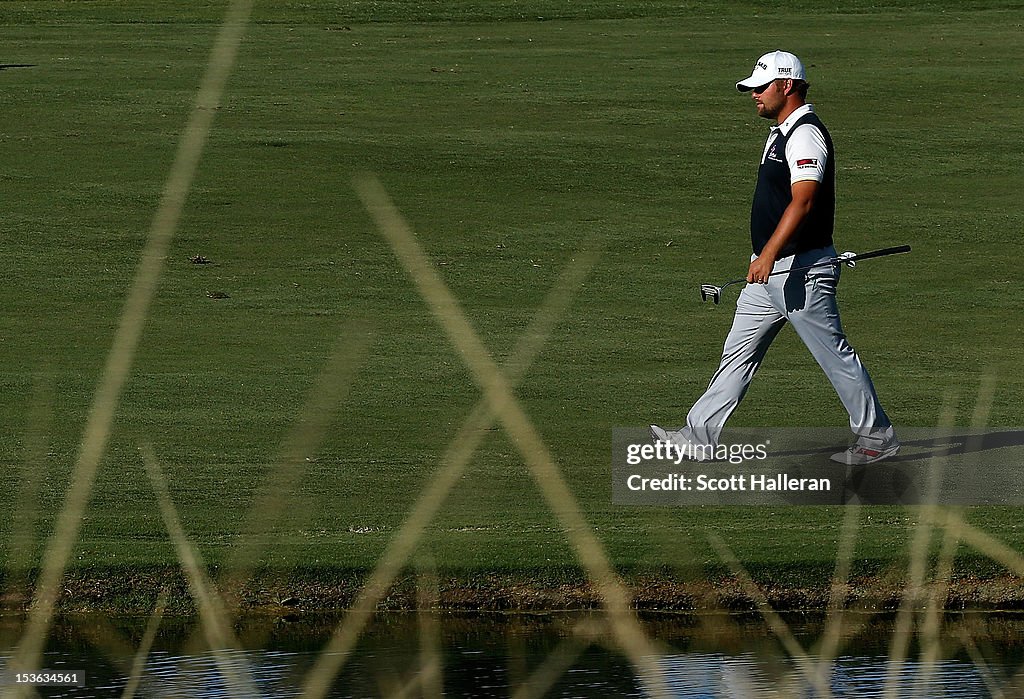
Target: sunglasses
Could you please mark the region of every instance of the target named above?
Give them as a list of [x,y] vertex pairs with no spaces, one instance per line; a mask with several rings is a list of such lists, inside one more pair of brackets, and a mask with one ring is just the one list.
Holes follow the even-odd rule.
[[765,84],[751,89],[751,92],[759,94],[764,92],[777,80],[791,80],[787,78],[777,78]]

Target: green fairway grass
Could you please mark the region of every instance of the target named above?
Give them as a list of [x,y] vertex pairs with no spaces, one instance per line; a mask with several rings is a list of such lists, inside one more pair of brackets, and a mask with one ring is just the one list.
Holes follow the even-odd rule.
[[[186,531],[209,564],[224,563],[335,348],[351,353],[352,381],[323,439],[293,464],[285,517],[266,541],[266,566],[326,571],[372,569],[482,392],[352,189],[353,176],[378,176],[497,363],[503,364],[563,270],[582,251],[600,250],[599,259],[516,391],[616,567],[695,576],[726,571],[706,536],[717,532],[758,578],[812,582],[832,573],[844,514],[841,508],[702,508],[650,510],[612,506],[609,458],[612,427],[680,423],[714,371],[732,316],[733,288],[720,307],[699,303],[698,285],[735,279],[747,270],[749,201],[767,125],[734,86],[764,50],[791,49],[807,63],[813,103],[832,133],[838,154],[837,249],[863,251],[909,242],[912,254],[865,263],[844,275],[840,293],[845,325],[895,425],[936,426],[949,405],[954,424],[1024,425],[1019,253],[1022,214],[1021,2],[786,3],[548,2],[257,3],[161,279],[71,566],[87,571],[173,565],[177,562],[137,447],[152,442]],[[224,10],[220,3],[2,2],[5,53],[0,70],[4,273],[0,319],[0,470],[0,558],[26,546],[12,541],[20,525],[32,534],[29,560],[37,564],[63,501],[103,364]],[[497,428],[488,436],[419,548],[443,569],[470,572],[574,569],[575,556],[511,439]],[[793,332],[783,331],[731,425],[841,427],[848,419],[825,377]],[[864,574],[905,567],[916,509],[872,508],[861,517],[854,569]],[[1019,552],[1024,544],[1018,508],[969,510],[968,518]],[[959,565],[989,575],[999,568],[965,549]]]

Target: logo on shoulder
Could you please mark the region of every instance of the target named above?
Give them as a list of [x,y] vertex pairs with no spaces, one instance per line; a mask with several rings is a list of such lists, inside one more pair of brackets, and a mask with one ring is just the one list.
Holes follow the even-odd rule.
[[797,159],[796,166],[800,168],[817,168],[819,163],[818,159],[813,158]]

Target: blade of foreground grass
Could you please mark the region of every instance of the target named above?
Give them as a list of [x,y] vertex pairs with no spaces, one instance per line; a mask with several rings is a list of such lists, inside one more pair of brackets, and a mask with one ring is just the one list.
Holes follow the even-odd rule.
[[175,547],[191,593],[198,609],[204,634],[223,678],[235,696],[248,697],[259,697],[248,663],[240,656],[233,658],[226,651],[240,648],[232,630],[224,603],[207,577],[204,565],[198,553],[186,536],[168,489],[161,467],[151,446],[145,443],[141,448],[146,469],[151,481],[165,525]]
[[440,699],[444,696],[443,673],[443,658],[441,630],[436,614],[439,602],[439,586],[436,568],[431,561],[429,567],[419,576],[417,593],[418,597],[420,649],[419,683],[421,688],[421,696],[425,699]]
[[585,619],[576,625],[569,636],[561,641],[523,682],[513,694],[511,699],[538,699],[546,695],[555,684],[577,661],[582,654],[606,630],[603,626],[590,619]]
[[[378,225],[379,229],[403,264],[484,394],[492,411],[496,414],[528,465],[550,508],[560,521],[578,557],[603,598],[614,635],[639,676],[656,696],[666,695],[665,684],[656,660],[657,652],[629,607],[629,594],[613,570],[601,544],[588,524],[545,444],[515,398],[507,378],[495,364],[453,297],[378,181],[370,177],[356,182],[357,190]],[[304,697],[322,697],[328,691],[340,663],[333,647],[341,640],[336,633],[309,675],[304,690]]]
[[[941,480],[941,459],[949,453],[937,448],[931,460],[925,501],[929,504],[918,507],[919,520],[910,544],[910,562],[902,601],[896,620],[888,660],[883,695],[887,699],[893,699],[901,693],[899,675],[907,659],[909,646],[913,631],[914,614],[923,594],[928,566],[928,555],[933,534],[935,515],[941,508],[935,503]],[[940,413],[939,426],[940,431],[947,430],[954,425],[956,396],[947,394]]]
[[[332,650],[336,658],[335,674],[341,671],[374,610],[402,568],[407,563],[426,528],[440,510],[444,502],[461,477],[476,451],[486,438],[495,421],[494,415],[485,400],[480,400],[458,430],[441,460],[442,467],[429,481],[404,522],[382,555],[370,577],[361,589],[349,612],[336,632]],[[598,255],[597,251],[582,251],[574,257],[550,291],[528,327],[520,337],[505,368],[510,382],[514,384],[521,380],[543,347],[558,321],[569,306],[587,274],[596,262]]]
[[[0,567],[0,571],[5,571],[5,583],[7,594],[0,596],[4,599],[3,606],[7,606],[9,599],[13,604],[21,603],[23,593],[30,588],[30,570],[32,566],[36,541],[35,533],[41,506],[40,500],[45,477],[48,437],[53,421],[54,378],[51,373],[36,380],[31,404],[27,415],[29,431],[25,439],[24,457],[14,502],[16,506],[11,516],[11,529],[6,569]],[[0,647],[6,648],[17,639],[15,630],[9,637],[7,633],[0,634]]]
[[162,620],[169,594],[166,589],[161,592],[148,622],[144,635],[134,659],[128,681],[122,694],[122,699],[133,699],[140,685],[145,669],[145,665]]
[[833,577],[826,624],[818,650],[819,671],[824,681],[829,677],[832,664],[838,654],[846,621],[845,616],[846,597],[848,593],[850,572],[854,554],[857,531],[860,520],[862,509],[860,505],[855,504],[844,507],[844,517],[837,554],[836,568]]
[[359,368],[365,359],[374,334],[366,327],[357,324],[340,333],[333,349],[296,422],[282,444],[270,473],[262,482],[260,490],[242,528],[240,542],[226,563],[221,585],[229,618],[237,618],[241,610],[243,588],[254,576],[254,572],[276,526],[295,500],[294,493],[306,472],[308,459],[314,456],[328,433],[337,410],[348,394]]
[[[25,632],[10,663],[11,670],[25,672],[38,667],[61,588],[60,582],[72,553],[91,494],[100,462],[105,451],[121,395],[134,361],[135,355],[171,242],[176,230],[219,104],[235,61],[252,10],[252,0],[232,0],[214,45],[209,63],[180,143],[142,254],[91,408],[64,505],[57,517],[53,536],[44,556],[41,573]],[[16,684],[3,695],[18,697],[22,690]]]
[[743,586],[748,596],[755,601],[759,611],[797,666],[807,683],[814,689],[819,697],[830,697],[831,693],[828,683],[819,672],[814,662],[797,640],[783,619],[772,607],[763,593],[724,541],[715,533],[708,533],[708,539],[722,560],[728,564]]
[[[915,695],[924,697],[930,694],[937,663],[942,655],[941,629],[945,604],[953,571],[956,550],[960,543],[954,530],[946,527],[933,581],[930,591],[928,606],[922,628],[922,662],[915,687]],[[972,429],[978,431],[987,426],[996,387],[996,376],[993,371],[982,378],[971,422]],[[971,469],[980,464],[980,449],[972,448],[974,443],[980,443],[982,437],[969,437],[965,446],[965,468]],[[963,508],[949,508],[954,512],[961,513]]]

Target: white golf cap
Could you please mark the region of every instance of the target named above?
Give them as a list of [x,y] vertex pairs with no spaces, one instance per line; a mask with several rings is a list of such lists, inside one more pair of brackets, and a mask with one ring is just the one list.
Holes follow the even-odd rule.
[[794,54],[782,51],[774,51],[763,55],[756,62],[751,75],[746,79],[736,83],[737,91],[746,92],[780,78],[785,79],[806,80],[803,64]]

